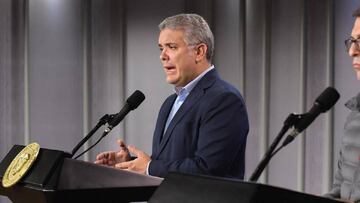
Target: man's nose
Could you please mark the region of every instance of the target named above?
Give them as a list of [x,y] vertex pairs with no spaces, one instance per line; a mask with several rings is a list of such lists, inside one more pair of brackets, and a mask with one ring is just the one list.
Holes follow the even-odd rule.
[[165,49],[163,49],[160,54],[160,59],[161,61],[168,60],[168,56]]
[[348,52],[349,56],[354,57],[359,55],[359,50],[356,44],[354,43],[352,43]]

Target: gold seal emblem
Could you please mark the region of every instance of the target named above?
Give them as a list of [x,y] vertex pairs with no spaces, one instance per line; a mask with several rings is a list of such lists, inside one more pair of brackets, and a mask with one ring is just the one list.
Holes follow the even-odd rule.
[[28,145],[20,151],[10,164],[7,169],[3,177],[2,182],[3,187],[8,188],[16,184],[26,173],[29,170],[36,159],[38,155],[40,150],[40,146],[39,144],[34,142]]

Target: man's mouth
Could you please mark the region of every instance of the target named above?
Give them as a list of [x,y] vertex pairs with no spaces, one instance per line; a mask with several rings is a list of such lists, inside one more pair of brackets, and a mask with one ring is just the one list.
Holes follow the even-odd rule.
[[360,57],[355,57],[354,56],[352,65],[354,69],[360,69]]
[[170,65],[166,65],[165,67],[164,65],[165,72],[172,72],[176,70],[175,66]]
[[360,69],[360,64],[358,63],[353,63],[353,68],[356,69]]

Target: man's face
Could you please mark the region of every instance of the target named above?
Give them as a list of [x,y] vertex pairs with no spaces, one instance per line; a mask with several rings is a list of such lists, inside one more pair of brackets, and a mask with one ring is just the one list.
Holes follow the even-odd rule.
[[[360,80],[360,51],[358,47],[353,43],[349,50],[349,55],[353,58],[353,62],[352,63],[353,67],[356,72],[357,76],[357,79]],[[359,39],[360,37],[360,17],[357,17],[354,24],[352,31],[351,36],[353,39]]]
[[196,52],[193,46],[188,46],[184,40],[184,31],[181,29],[173,30],[169,29],[165,29],[160,32],[159,39],[160,57],[166,76],[166,80],[169,84],[173,84],[177,87],[183,87],[191,81],[197,76],[196,63],[195,64]]

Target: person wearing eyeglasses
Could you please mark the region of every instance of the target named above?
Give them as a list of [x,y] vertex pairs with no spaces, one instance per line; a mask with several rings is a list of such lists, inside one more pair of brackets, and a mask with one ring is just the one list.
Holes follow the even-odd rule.
[[[344,133],[342,139],[342,144],[341,146],[337,169],[335,173],[333,185],[331,191],[324,196],[336,198],[353,202],[360,202],[360,136],[360,93],[345,103],[345,106],[351,111],[347,118],[344,128]],[[355,22],[351,33],[351,37],[345,41],[346,50],[352,58],[352,64],[358,80],[360,80],[360,7],[352,14],[355,18]]]
[[[152,155],[150,156],[134,147],[125,145],[124,141],[119,141],[119,151],[105,152],[98,155],[95,163],[133,171],[154,176],[164,177],[171,171],[242,179],[244,178],[246,141],[249,128],[246,106],[242,97],[237,89],[220,78],[216,68],[211,63],[214,50],[214,37],[206,21],[200,16],[196,14],[179,14],[165,19],[159,26],[160,31],[158,45],[160,52],[160,58],[166,78],[166,82],[174,86],[174,93],[167,98],[160,109],[153,137]],[[135,155],[136,159],[130,160],[129,152]]]

